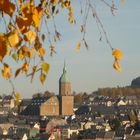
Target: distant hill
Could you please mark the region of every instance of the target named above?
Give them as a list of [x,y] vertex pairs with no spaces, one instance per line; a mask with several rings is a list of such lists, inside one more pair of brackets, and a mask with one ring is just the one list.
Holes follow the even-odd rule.
[[122,87],[114,87],[112,88],[108,87],[104,88],[100,88],[96,91],[92,93],[94,94],[101,95],[112,97],[123,96],[125,96],[140,95],[140,77],[136,77],[138,78],[133,79],[130,86]]
[[140,87],[140,77],[136,77],[138,78],[133,79],[131,83],[131,87]]

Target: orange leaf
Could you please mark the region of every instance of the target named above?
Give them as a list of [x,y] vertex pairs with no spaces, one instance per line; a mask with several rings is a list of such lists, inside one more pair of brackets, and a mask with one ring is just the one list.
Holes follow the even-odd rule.
[[45,38],[45,35],[43,33],[41,37],[43,42],[44,42]]
[[21,71],[21,68],[20,68],[16,70],[15,74],[15,78],[18,76]]
[[31,81],[31,83],[33,79],[37,68],[37,66],[33,66],[32,70],[32,74]]
[[26,18],[16,17],[16,22],[20,30],[20,31],[24,33],[27,29],[28,25],[29,27],[30,25],[32,21],[33,20],[29,20]]
[[3,64],[4,68],[2,71],[2,73],[3,77],[7,79],[11,77],[11,71],[10,73],[11,69],[10,66],[7,64],[5,63]]
[[13,14],[15,10],[15,4],[12,3],[8,0],[0,0],[0,10],[6,13],[10,16],[12,17]]
[[31,48],[28,52],[28,57],[31,58],[33,57],[34,53],[34,48]]
[[22,68],[21,68],[23,72],[27,73],[29,68],[29,64],[25,62],[22,66]]
[[0,61],[2,61],[4,57],[5,57],[8,52],[7,41],[4,34],[0,33]]
[[25,46],[23,46],[19,49],[22,50],[24,52],[28,52],[29,50],[29,48],[28,47],[24,45]]
[[0,60],[1,62],[7,53],[7,48],[0,43]]
[[114,49],[116,50],[113,50],[112,54],[116,60],[120,60],[122,58],[123,54],[119,49]]

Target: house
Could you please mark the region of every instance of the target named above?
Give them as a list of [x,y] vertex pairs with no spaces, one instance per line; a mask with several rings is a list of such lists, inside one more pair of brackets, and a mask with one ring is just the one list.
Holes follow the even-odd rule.
[[31,99],[22,99],[19,106],[19,112],[21,112],[26,109],[27,106],[31,103]]
[[96,138],[96,134],[97,132],[91,130],[91,129],[88,129],[84,130],[80,130],[78,136],[78,138],[76,139],[81,140],[94,140]]
[[71,124],[69,129],[68,127],[68,138],[72,138],[70,137],[75,135],[72,134],[74,134],[78,135],[79,131],[79,127],[81,127],[76,123],[73,124]]
[[2,103],[3,107],[7,107],[7,108],[11,109],[15,107],[15,102],[14,98],[10,95],[6,95],[3,99]]
[[2,96],[0,96],[0,106],[2,106]]
[[22,138],[22,140],[28,140],[28,138],[26,134],[27,133],[25,133]]
[[33,128],[30,129],[29,136],[30,138],[34,138],[38,135],[37,134],[41,133],[39,131],[39,129],[33,127]]
[[130,119],[128,115],[122,115],[124,116],[120,116],[120,121],[121,121],[123,125],[130,124]]
[[119,129],[115,131],[115,135],[114,140],[124,140],[125,138],[125,130],[123,129]]
[[140,136],[138,136],[126,135],[126,140],[140,140]]
[[128,105],[139,105],[140,103],[139,99],[140,97],[140,96],[133,95],[131,96],[125,96],[124,98]]
[[96,139],[94,140],[104,140],[105,131],[98,131],[96,135]]
[[81,130],[88,129],[90,129],[93,124],[94,126],[94,122],[90,121],[86,121],[88,122],[81,122]]
[[127,105],[127,102],[122,99],[119,99],[116,103],[117,106],[123,106]]
[[113,140],[114,138],[115,132],[111,131],[107,132],[106,132],[104,136],[104,140]]
[[0,115],[3,115],[8,114],[9,108],[7,107],[0,107]]

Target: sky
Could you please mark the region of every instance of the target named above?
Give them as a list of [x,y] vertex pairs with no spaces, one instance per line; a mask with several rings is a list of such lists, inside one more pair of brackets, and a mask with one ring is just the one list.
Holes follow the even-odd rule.
[[[113,48],[117,48],[121,50],[124,55],[121,61],[122,71],[123,72],[119,73],[113,69],[112,65],[114,60],[112,56],[112,53],[103,36],[103,41],[99,41],[100,36],[98,31],[97,26],[94,20],[90,15],[88,18],[86,38],[89,48],[87,51],[83,45],[79,53],[75,51],[76,44],[81,40],[81,34],[79,28],[80,24],[72,25],[68,25],[66,14],[56,17],[55,22],[56,20],[57,27],[62,36],[61,41],[57,42],[56,46],[57,53],[51,58],[48,54],[46,57],[46,61],[52,66],[47,76],[46,82],[42,86],[40,82],[37,74],[35,78],[31,84],[30,82],[30,78],[24,78],[26,77],[21,75],[12,80],[16,89],[21,95],[24,98],[29,98],[35,93],[39,92],[43,92],[47,90],[55,92],[55,94],[58,94],[59,88],[59,79],[63,71],[64,59],[66,62],[67,70],[69,75],[72,86],[72,91],[80,92],[84,92],[91,93],[99,88],[110,87],[115,87],[119,86],[122,87],[130,85],[132,80],[140,75],[140,25],[140,0],[126,0],[126,4],[122,5],[118,2],[115,3],[118,9],[115,13],[115,16],[112,15],[109,8],[105,5],[97,0],[94,0],[95,2],[98,14],[103,24]],[[0,94],[11,94],[12,88],[8,81],[4,79],[0,75]],[[77,2],[73,2],[74,6],[74,13],[76,21],[81,22],[80,14],[76,14],[79,12],[78,1],[74,0]],[[51,24],[49,27],[51,31]]]

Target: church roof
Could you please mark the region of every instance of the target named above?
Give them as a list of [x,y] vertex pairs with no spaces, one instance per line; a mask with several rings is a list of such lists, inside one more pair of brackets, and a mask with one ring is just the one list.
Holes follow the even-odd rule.
[[60,78],[60,82],[63,83],[69,83],[70,81],[69,77],[67,72],[65,62],[64,65],[63,72]]

